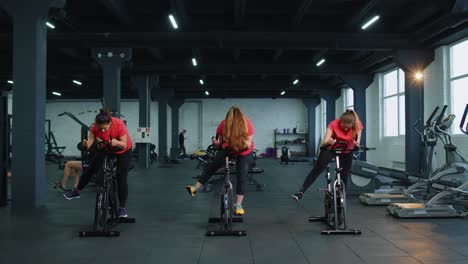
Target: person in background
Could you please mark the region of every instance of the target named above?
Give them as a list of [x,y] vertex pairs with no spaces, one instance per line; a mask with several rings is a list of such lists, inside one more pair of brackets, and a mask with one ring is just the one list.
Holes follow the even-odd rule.
[[186,149],[184,143],[185,139],[186,139],[185,137],[186,129],[183,129],[182,132],[179,133],[179,146],[180,150],[182,153],[185,158],[186,156]]

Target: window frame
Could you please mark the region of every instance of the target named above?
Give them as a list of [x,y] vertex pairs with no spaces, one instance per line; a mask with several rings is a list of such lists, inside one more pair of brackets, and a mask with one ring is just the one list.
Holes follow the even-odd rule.
[[[398,137],[405,136],[406,133],[400,133],[400,128],[401,130],[400,123],[401,123],[400,116],[401,116],[400,109],[400,97],[405,95],[405,87],[401,88],[400,85],[400,74],[403,73],[403,85],[405,85],[404,72],[401,68],[397,67],[382,73],[380,76],[381,92],[381,102],[382,112],[381,116],[383,121],[382,122],[382,138],[394,138]],[[397,121],[398,119],[397,135],[385,135],[386,130],[385,109],[385,101],[392,97],[396,97],[397,105]],[[397,78],[396,82],[397,86],[397,90],[395,94],[385,96],[385,76],[388,74],[395,72],[395,70],[397,74]]]
[[[464,79],[468,79],[468,72],[454,77],[452,77],[453,59],[453,47],[460,44],[466,42],[468,46],[468,37],[464,38],[451,44],[447,46],[447,53],[445,53],[447,56],[446,65],[447,67],[446,76],[447,94],[448,99],[445,101],[449,103],[448,111],[458,116],[462,113],[454,113],[455,109],[454,94],[453,88],[454,90],[453,82],[459,80]],[[461,137],[465,135],[459,130],[458,122],[454,123],[451,127],[449,133],[457,137],[459,136]]]

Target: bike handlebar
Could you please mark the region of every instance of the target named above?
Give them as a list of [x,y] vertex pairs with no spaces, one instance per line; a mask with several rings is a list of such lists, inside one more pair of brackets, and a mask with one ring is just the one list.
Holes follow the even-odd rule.
[[431,125],[432,121],[432,120],[435,116],[439,109],[439,106],[437,106],[433,111],[427,121],[426,120],[426,125],[429,126]]
[[445,105],[444,106],[441,112],[441,113],[438,117],[437,121],[436,122],[437,127],[441,122],[446,111],[448,107],[449,106]]
[[468,122],[467,124],[465,128],[464,129],[465,123],[465,122],[468,112],[468,104],[467,104],[460,123],[460,129],[463,133],[468,134]]

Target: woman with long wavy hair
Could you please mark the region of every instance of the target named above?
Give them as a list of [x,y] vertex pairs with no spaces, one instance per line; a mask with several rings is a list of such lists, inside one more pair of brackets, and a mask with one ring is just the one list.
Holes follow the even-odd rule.
[[212,139],[213,145],[219,149],[216,154],[212,162],[205,168],[196,184],[192,186],[187,186],[186,188],[190,195],[194,198],[198,189],[204,185],[218,169],[224,165],[226,156],[230,154],[236,158],[237,182],[236,192],[237,196],[234,206],[234,213],[242,216],[245,212],[242,206],[244,196],[247,183],[248,171],[248,166],[252,159],[252,152],[254,148],[253,136],[254,130],[252,123],[241,111],[238,107],[234,106],[229,109],[225,118],[218,126],[216,132],[218,138]]

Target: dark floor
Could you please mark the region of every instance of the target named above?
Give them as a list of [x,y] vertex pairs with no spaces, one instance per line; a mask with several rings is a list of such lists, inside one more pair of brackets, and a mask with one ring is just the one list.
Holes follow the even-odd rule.
[[[172,263],[226,263],[269,263],[379,263],[468,263],[468,219],[442,219],[398,220],[386,215],[384,207],[368,207],[358,204],[356,198],[350,198],[348,211],[350,227],[362,229],[362,236],[321,236],[320,231],[324,226],[320,223],[308,223],[308,216],[322,213],[322,194],[314,191],[324,180],[317,181],[299,204],[292,201],[290,195],[299,185],[310,168],[310,163],[298,163],[284,167],[271,160],[259,160],[257,164],[265,168],[265,173],[258,179],[267,184],[265,192],[255,192],[251,185],[244,204],[246,210],[245,223],[238,225],[248,231],[247,237],[204,237],[208,227],[207,218],[218,213],[218,200],[215,193],[200,193],[193,199],[187,196],[184,186],[195,181],[191,178],[198,173],[194,161],[185,161],[170,168],[158,168],[155,163],[149,170],[134,169],[129,176],[130,189],[128,212],[136,218],[137,224],[116,227],[122,234],[117,238],[78,238],[77,233],[81,230],[89,230],[93,219],[94,193],[90,190],[85,191],[79,200],[65,201],[60,193],[48,186],[47,207],[34,214],[12,215],[9,208],[0,208],[0,263],[113,263]],[[62,175],[54,166],[48,166],[49,183]]]

